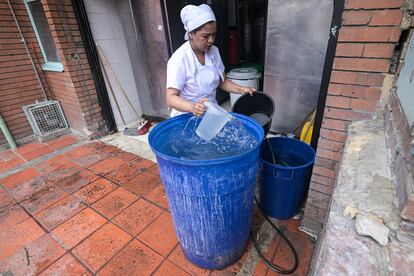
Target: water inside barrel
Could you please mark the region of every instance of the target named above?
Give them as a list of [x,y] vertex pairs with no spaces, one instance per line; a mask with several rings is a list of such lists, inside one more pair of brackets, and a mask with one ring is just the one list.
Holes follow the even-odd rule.
[[250,117],[257,121],[257,122],[263,126],[264,125],[269,121],[269,116],[263,113],[259,112],[255,113],[254,113],[249,116]]

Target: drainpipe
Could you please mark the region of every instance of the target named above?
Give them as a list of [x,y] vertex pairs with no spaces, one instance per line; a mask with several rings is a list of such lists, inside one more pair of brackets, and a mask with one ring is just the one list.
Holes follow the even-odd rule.
[[17,146],[10,132],[7,127],[7,126],[3,118],[0,113],[0,128],[2,131],[8,143],[12,149],[16,149],[17,147]]

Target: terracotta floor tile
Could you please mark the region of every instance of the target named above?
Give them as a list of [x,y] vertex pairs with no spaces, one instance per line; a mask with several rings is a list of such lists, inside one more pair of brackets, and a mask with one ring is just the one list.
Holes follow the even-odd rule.
[[44,161],[36,165],[36,169],[45,176],[63,167],[64,168],[76,167],[76,164],[66,157],[62,155],[58,155],[54,157]]
[[106,217],[110,219],[112,218],[138,199],[138,197],[132,193],[122,188],[118,188],[113,191],[92,205],[94,209]]
[[133,161],[129,161],[118,168],[106,174],[106,177],[119,184],[122,185],[126,184],[128,181],[143,171],[142,167],[137,166],[135,162]]
[[[29,215],[18,205],[13,202],[14,203],[7,205],[9,206],[1,211],[0,212],[0,232],[3,232],[7,230],[25,220],[29,218]],[[1,200],[3,200],[2,196],[0,194],[0,203],[2,204]]]
[[166,211],[154,220],[142,233],[138,235],[138,239],[139,239],[156,251],[162,255],[166,256],[175,248],[178,243],[178,240],[176,236],[171,215]]
[[73,249],[72,252],[74,254],[93,271],[95,272],[99,269],[123,248],[132,238],[131,236],[120,228],[110,223],[106,224]]
[[82,199],[82,201],[86,203],[87,204],[92,204],[94,203],[116,188],[116,185],[115,185],[109,181],[103,178],[100,178],[95,181],[89,184],[73,194],[76,197]]
[[38,275],[45,276],[85,276],[92,275],[88,270],[81,265],[78,261],[69,254],[66,254],[52,265],[45,270],[40,274]]
[[78,199],[72,196],[69,196],[52,205],[35,215],[35,219],[40,222],[41,225],[50,231],[62,223],[86,208],[86,205],[83,204],[81,199]]
[[83,170],[83,168],[71,162],[51,172],[46,175],[47,179],[55,183],[59,182]]
[[15,167],[24,163],[26,162],[14,152],[10,150],[7,150],[0,153],[0,173],[4,172]]
[[30,142],[32,143],[25,144],[20,146],[14,151],[18,153],[18,154],[23,155],[30,152],[38,149],[43,147],[44,145],[42,143],[38,142]]
[[168,209],[168,203],[163,184],[160,184],[158,185],[148,193],[145,196],[145,198],[156,204],[161,207],[165,209]]
[[142,168],[143,169],[147,169],[154,165],[155,163],[147,159],[140,157],[139,157],[133,161],[135,163],[136,167]]
[[[268,246],[266,251],[261,253],[265,255],[263,256],[269,260],[273,260],[273,256],[274,257],[281,242],[282,242],[279,234],[275,234],[274,238],[271,240]],[[268,268],[261,260],[259,260],[255,269],[254,274],[256,276],[266,275],[269,269]]]
[[40,157],[45,156],[53,152],[53,149],[43,144],[40,144],[40,146],[37,146],[23,153],[24,152],[20,152],[20,155],[25,159],[28,161],[33,160]]
[[36,275],[56,260],[66,252],[53,238],[46,234],[22,248],[7,258],[0,261],[0,271],[11,271],[15,275]]
[[72,149],[63,153],[65,156],[73,160],[76,160],[87,155],[94,153],[97,151],[95,148],[90,147],[87,145],[81,145],[83,146],[79,146]]
[[131,234],[135,236],[143,230],[147,226],[157,217],[162,213],[162,209],[142,199],[140,199],[130,206],[115,217],[112,221]]
[[25,246],[34,240],[35,240],[44,234],[44,232],[37,224],[34,220],[30,218],[18,224],[4,232],[0,232],[0,260],[4,258],[13,254],[22,247]]
[[249,240],[249,243],[245,250],[245,251],[241,258],[233,264],[232,264],[225,268],[220,270],[212,270],[210,274],[210,276],[219,276],[232,275],[236,275],[240,272],[243,265],[248,258],[249,256],[249,252],[253,245]]
[[114,157],[118,158],[126,162],[128,162],[133,160],[139,158],[137,155],[129,152],[123,151],[121,151],[117,153],[116,154]]
[[77,191],[83,187],[98,179],[100,177],[95,174],[89,171],[90,170],[83,169],[83,170],[75,172],[75,173],[57,181],[55,183],[66,191],[71,194]]
[[159,266],[163,259],[162,257],[145,245],[138,241],[134,240],[124,248],[121,252],[99,271],[98,275],[138,275],[142,276],[149,275]]
[[159,165],[155,164],[153,165],[147,169],[148,171],[153,173],[154,174],[159,175],[159,171],[158,166]]
[[110,156],[114,156],[120,152],[121,152],[121,148],[120,150],[118,147],[111,145],[104,144],[106,145],[102,147],[98,151],[106,154]]
[[[296,271],[292,275],[306,275],[310,264],[313,252],[313,243],[310,237],[303,233],[290,232],[289,230],[286,230],[285,233],[292,243],[299,257],[299,265]],[[273,262],[284,268],[288,268],[292,267],[293,263],[293,257],[292,253],[287,245],[284,241],[281,241],[276,253],[273,259]],[[267,275],[281,275],[270,270],[269,270]]]
[[90,170],[95,173],[100,175],[104,175],[114,170],[115,170],[125,163],[123,160],[113,157],[109,157],[99,162],[94,164],[88,168]]
[[144,196],[147,194],[154,188],[161,183],[159,176],[157,176],[151,173],[147,172],[142,172],[144,173],[139,174],[123,185],[123,187],[124,187],[140,196]]
[[79,137],[72,135],[67,135],[60,137],[47,142],[46,144],[52,148],[56,150],[57,149],[65,148],[66,147],[74,144],[80,141],[81,140]]
[[9,195],[5,190],[4,192],[2,188],[1,190],[0,197],[0,213],[1,213],[10,207],[10,206],[15,204],[17,202],[11,197],[13,196]]
[[21,205],[29,212],[33,215],[55,203],[68,196],[69,194],[59,187],[54,185],[50,185],[41,190],[34,193],[30,196],[21,201]]
[[182,252],[181,246],[177,246],[173,253],[167,258],[171,261],[188,272],[193,275],[209,275],[210,271],[211,270],[202,269],[188,261],[184,255],[183,250]]
[[291,219],[286,221],[286,229],[290,231],[291,232],[300,233],[298,234],[303,234],[303,232],[299,230],[300,222],[300,220],[298,219]]
[[9,189],[12,189],[20,184],[28,181],[40,176],[39,172],[33,168],[28,168],[23,170],[0,180],[0,184]]
[[108,157],[108,156],[103,153],[99,153],[95,148],[86,146],[85,144],[84,146],[77,147],[63,154],[68,157],[80,165],[86,167],[90,166]]
[[65,222],[53,230],[52,232],[65,246],[68,249],[72,248],[85,238],[88,236],[101,226],[108,221],[91,209],[87,208],[81,212]]
[[95,142],[91,142],[85,145],[85,147],[87,147],[95,150],[98,151],[99,151],[107,145],[103,142],[99,141],[93,141]]
[[168,260],[165,260],[160,267],[156,270],[154,274],[151,275],[155,276],[172,276],[191,275],[179,267]]
[[40,177],[35,178],[20,184],[9,191],[10,194],[19,202],[27,198],[28,198],[37,193],[54,185],[53,184],[52,182],[46,180],[44,176],[40,176]]

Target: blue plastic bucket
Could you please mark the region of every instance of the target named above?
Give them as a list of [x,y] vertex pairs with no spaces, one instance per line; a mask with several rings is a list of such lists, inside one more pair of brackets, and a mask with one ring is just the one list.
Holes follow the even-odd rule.
[[219,269],[227,266],[238,260],[244,252],[248,239],[252,218],[253,198],[256,179],[259,169],[259,149],[264,136],[263,128],[252,119],[246,116],[238,114],[233,114],[257,140],[257,146],[250,150],[237,155],[219,159],[201,160],[188,160],[169,156],[162,152],[162,146],[175,137],[168,137],[165,130],[178,127],[182,128],[183,122],[187,122],[192,115],[185,114],[167,120],[159,124],[150,132],[149,143],[156,156],[161,179],[164,185],[177,236],[186,257],[193,263],[200,267],[208,269]]
[[[312,164],[314,163],[315,157],[315,151],[307,144],[296,139],[281,137],[274,137],[268,139],[271,145],[266,141],[262,143],[260,151],[261,167],[261,174],[259,190],[260,198],[260,206],[265,213],[270,216],[279,219],[288,219],[294,216],[298,211]],[[271,148],[276,162],[274,164]]]

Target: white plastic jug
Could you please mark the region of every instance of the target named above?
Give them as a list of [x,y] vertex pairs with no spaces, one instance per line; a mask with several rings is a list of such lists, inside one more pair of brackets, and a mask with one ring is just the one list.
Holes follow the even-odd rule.
[[214,103],[210,102],[205,102],[204,104],[206,107],[206,111],[201,121],[196,130],[197,135],[204,140],[208,141],[215,137],[221,130],[226,124],[229,121],[234,117],[224,109],[218,105]]

